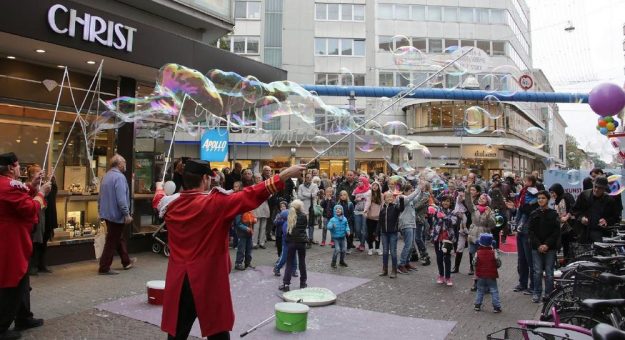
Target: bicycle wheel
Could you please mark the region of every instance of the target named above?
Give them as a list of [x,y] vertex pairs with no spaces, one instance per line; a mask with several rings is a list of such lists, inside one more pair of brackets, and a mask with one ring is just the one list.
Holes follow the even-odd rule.
[[573,308],[567,308],[569,309],[564,309],[558,312],[560,322],[582,327],[587,329],[591,329],[599,323],[606,323],[611,324],[610,320],[604,316],[597,313],[593,313],[589,310],[585,309]]
[[541,313],[541,320],[546,321],[551,321],[552,317],[551,312],[552,307],[556,307],[556,310],[561,310],[564,308],[568,308],[575,307],[578,302],[577,301],[573,294],[573,285],[569,284],[557,290],[554,290],[547,298],[548,300],[543,305]]

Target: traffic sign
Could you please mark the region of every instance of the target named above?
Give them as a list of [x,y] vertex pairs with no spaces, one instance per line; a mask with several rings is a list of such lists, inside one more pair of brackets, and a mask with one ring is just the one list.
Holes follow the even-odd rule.
[[533,79],[528,75],[522,75],[519,79],[519,85],[526,91],[533,87]]

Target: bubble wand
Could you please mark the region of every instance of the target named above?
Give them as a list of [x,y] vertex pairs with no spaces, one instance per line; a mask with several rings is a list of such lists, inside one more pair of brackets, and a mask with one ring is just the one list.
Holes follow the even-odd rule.
[[163,169],[162,182],[164,182],[167,171],[167,168],[169,164],[169,161],[173,144],[175,139],[176,132],[182,115],[184,106],[186,102],[189,97],[185,92],[182,102],[178,115],[173,131],[172,136],[165,161],[165,165]]
[[325,154],[332,148],[356,132],[364,127],[370,122],[392,107],[407,96],[411,94],[414,89],[418,88],[423,85],[436,76],[441,72],[447,68],[451,66],[456,62],[471,52],[475,48],[471,47],[459,56],[446,64],[437,71],[428,77],[416,86],[410,88],[391,103],[358,126],[321,152],[307,163],[306,164],[307,166],[315,161]]

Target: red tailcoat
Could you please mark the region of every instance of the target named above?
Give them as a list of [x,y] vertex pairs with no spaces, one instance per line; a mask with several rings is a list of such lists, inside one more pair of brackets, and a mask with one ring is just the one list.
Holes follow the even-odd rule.
[[[234,323],[234,314],[230,289],[229,274],[232,267],[229,252],[229,231],[233,220],[236,215],[255,209],[272,194],[283,189],[284,185],[277,175],[261,183],[248,187],[238,193],[227,193],[214,189],[208,193],[191,190],[181,192],[180,196],[167,205],[165,217],[168,233],[168,242],[170,254],[166,278],[161,329],[172,335],[176,334],[180,294],[185,275],[188,276],[203,337],[226,331],[231,331]],[[155,204],[164,197],[163,191],[158,191],[154,198]]]
[[20,182],[5,176],[0,176],[0,288],[15,287],[26,273],[32,250],[31,234],[34,224],[38,223],[38,214],[45,201],[42,195],[38,194],[33,198],[29,193],[29,188]]

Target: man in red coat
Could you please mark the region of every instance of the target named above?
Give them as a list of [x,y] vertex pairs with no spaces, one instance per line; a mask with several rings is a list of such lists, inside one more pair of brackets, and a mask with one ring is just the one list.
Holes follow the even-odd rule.
[[162,189],[158,188],[154,200],[163,216],[168,229],[168,239],[170,254],[166,278],[161,329],[169,334],[169,339],[186,339],[197,316],[199,320],[202,336],[211,339],[228,339],[234,323],[234,317],[229,280],[231,265],[228,247],[230,225],[236,215],[255,209],[271,195],[283,189],[286,180],[300,176],[306,166],[300,165],[293,166],[262,182],[235,193],[214,187],[210,192],[206,192],[210,186],[210,163],[204,161],[188,160],[184,168],[183,179],[186,190],[171,196],[165,196]]
[[[41,326],[44,320],[34,319],[30,309],[30,291],[29,276],[27,272],[30,257],[32,253],[32,243],[30,235],[34,224],[38,223],[38,213],[45,205],[45,197],[50,191],[51,187],[50,183],[39,185],[42,176],[41,172],[34,182],[34,187],[39,189],[34,198],[29,193],[29,188],[18,180],[20,173],[20,167],[17,157],[14,153],[0,154],[0,299],[0,339],[20,339],[20,330]],[[8,330],[13,321],[15,321],[15,330]]]

